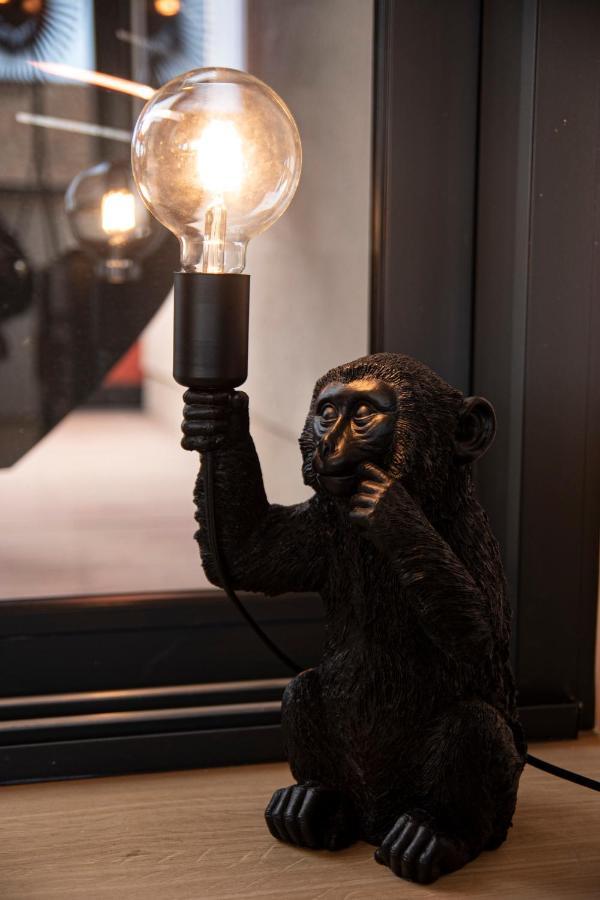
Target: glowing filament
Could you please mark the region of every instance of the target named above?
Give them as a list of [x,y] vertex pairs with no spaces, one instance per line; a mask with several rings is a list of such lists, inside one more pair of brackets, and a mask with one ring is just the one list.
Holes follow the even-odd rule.
[[227,211],[225,205],[221,202],[217,202],[207,210],[205,217],[202,262],[202,271],[209,273],[223,273],[225,260],[225,241],[227,221]]
[[244,160],[242,142],[234,124],[227,121],[213,120],[206,127],[196,145],[197,172],[200,184],[203,188],[219,197],[226,193],[239,191],[243,180]]
[[227,211],[223,194],[238,192],[241,186],[244,174],[244,157],[241,139],[233,123],[220,120],[212,120],[206,127],[196,145],[196,161],[198,178],[202,188],[215,196],[205,215],[203,237],[202,271],[210,273],[220,273],[224,272]]
[[101,222],[102,228],[107,235],[114,237],[123,236],[134,229],[136,225],[135,212],[135,199],[132,193],[124,189],[108,191],[102,198],[101,207]]

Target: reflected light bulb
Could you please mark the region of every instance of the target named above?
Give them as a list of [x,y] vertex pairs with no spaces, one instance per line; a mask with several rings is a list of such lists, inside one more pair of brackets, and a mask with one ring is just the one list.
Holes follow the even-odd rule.
[[162,16],[167,17],[175,16],[180,12],[181,4],[180,0],[154,0],[154,6],[155,12]]
[[142,198],[154,216],[179,238],[181,249],[181,265],[184,272],[241,273],[245,266],[246,247],[249,240],[272,225],[289,205],[298,185],[301,168],[301,144],[297,127],[286,105],[271,88],[253,76],[233,69],[210,68],[191,71],[167,83],[149,100],[138,118],[132,141],[132,170]]
[[96,274],[111,283],[122,283],[137,278],[141,273],[139,262],[151,250],[159,236],[159,228],[149,214],[136,189],[129,162],[116,161],[101,163],[76,175],[66,191],[65,206],[72,233],[80,247],[96,259]]
[[127,234],[136,227],[135,210],[135,198],[131,192],[124,189],[119,190],[110,190],[103,195],[101,203],[101,227],[107,235],[117,240],[126,238]]

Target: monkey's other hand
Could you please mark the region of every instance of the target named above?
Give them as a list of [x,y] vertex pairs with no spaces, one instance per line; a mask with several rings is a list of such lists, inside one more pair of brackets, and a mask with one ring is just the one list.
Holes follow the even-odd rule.
[[395,482],[379,467],[370,463],[365,463],[361,468],[361,478],[357,490],[351,498],[349,517],[354,524],[364,528],[369,527],[379,504]]
[[183,437],[181,444],[184,449],[202,452],[213,451],[238,440],[249,433],[248,410],[248,397],[243,391],[227,392],[205,392],[188,389],[184,395],[184,418],[182,424]]

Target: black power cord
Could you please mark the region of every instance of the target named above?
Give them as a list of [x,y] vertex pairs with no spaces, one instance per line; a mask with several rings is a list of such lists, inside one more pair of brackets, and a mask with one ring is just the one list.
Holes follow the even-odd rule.
[[258,624],[242,603],[230,583],[221,554],[217,535],[215,505],[214,476],[214,460],[212,451],[204,451],[202,469],[206,504],[208,541],[218,579],[226,595],[246,621],[249,626],[268,649],[295,675],[302,671],[302,668],[283,652],[271,639]]
[[527,753],[526,759],[528,764],[545,772],[555,776],[572,782],[595,791],[600,791],[600,781],[590,778],[555,765]]
[[[260,627],[242,603],[231,585],[224,565],[219,546],[216,525],[214,478],[214,459],[212,451],[204,451],[202,468],[206,505],[208,541],[218,579],[225,593],[264,645],[295,675],[301,672],[302,668],[283,652]],[[600,791],[600,782],[569,770],[554,765],[529,754],[525,758],[530,765],[555,776],[596,791]]]

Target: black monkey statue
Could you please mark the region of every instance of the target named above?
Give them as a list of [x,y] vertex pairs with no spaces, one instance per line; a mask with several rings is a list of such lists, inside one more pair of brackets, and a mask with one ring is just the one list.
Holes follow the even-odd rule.
[[[493,407],[481,397],[465,398],[424,365],[402,354],[380,353],[334,368],[317,382],[301,439],[304,480],[315,492],[309,501],[290,507],[268,504],[259,463],[249,432],[246,395],[186,393],[183,447],[214,452],[217,530],[228,574],[234,587],[255,592],[319,591],[326,610],[326,640],[321,664],[293,678],[283,696],[282,721],[287,753],[296,784],[276,791],[264,814],[273,837],[302,847],[340,849],[361,838],[377,846],[375,859],[403,878],[425,884],[464,865],[483,850],[497,848],[508,836],[526,747],[517,718],[509,652],[510,617],[498,547],[472,485],[471,465],[490,445],[496,428]],[[219,584],[207,538],[203,482],[199,478],[196,490],[198,540],[207,577]]]

